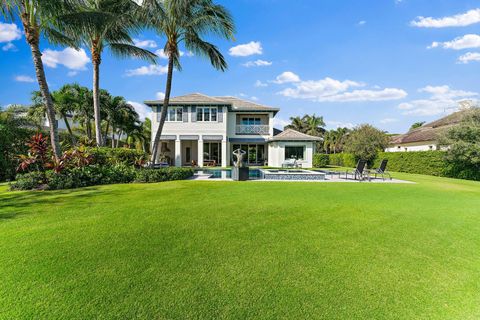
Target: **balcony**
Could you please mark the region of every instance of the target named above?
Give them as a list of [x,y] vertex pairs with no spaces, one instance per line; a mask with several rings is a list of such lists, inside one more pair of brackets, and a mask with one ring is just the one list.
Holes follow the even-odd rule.
[[241,135],[268,135],[270,130],[268,125],[236,125],[236,134]]

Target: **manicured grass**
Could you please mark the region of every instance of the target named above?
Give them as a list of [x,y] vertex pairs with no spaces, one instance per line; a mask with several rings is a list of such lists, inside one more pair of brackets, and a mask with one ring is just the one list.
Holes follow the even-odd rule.
[[479,319],[480,312],[480,183],[397,173],[394,177],[412,180],[418,184],[293,183],[181,181],[147,185],[117,185],[58,192],[6,192],[6,186],[0,187],[0,318],[71,319],[214,319],[303,319],[307,318],[370,319]]

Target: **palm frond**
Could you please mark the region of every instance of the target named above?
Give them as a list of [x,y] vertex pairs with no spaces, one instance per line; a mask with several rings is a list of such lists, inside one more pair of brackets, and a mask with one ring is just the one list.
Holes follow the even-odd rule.
[[44,36],[48,38],[49,42],[53,44],[62,45],[72,47],[78,50],[79,46],[80,40],[79,38],[73,38],[64,34],[53,28],[49,26],[47,26],[41,29]]
[[204,41],[194,32],[190,32],[185,35],[185,44],[186,48],[194,53],[194,54],[208,58],[213,67],[219,70],[224,71],[229,67],[223,55],[216,46],[208,42]]
[[134,57],[149,61],[150,62],[156,64],[158,57],[153,53],[145,49],[140,48],[130,44],[122,43],[110,43],[109,46],[113,54],[119,57],[123,58]]

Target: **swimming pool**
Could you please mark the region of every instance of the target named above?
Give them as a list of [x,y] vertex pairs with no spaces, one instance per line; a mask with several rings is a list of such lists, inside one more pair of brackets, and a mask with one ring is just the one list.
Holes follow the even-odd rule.
[[[250,169],[249,174],[249,180],[325,180],[326,173],[321,172],[308,170],[298,169],[287,170],[283,169]],[[209,179],[231,179],[232,175],[232,169],[201,169],[196,171],[197,174],[202,175],[210,175]]]

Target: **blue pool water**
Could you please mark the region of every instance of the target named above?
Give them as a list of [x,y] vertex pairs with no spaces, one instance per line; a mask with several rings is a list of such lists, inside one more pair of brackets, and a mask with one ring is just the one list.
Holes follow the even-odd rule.
[[[203,169],[198,171],[203,171],[203,173],[207,173],[212,174],[211,180],[212,179],[223,179],[221,178],[231,179],[232,174],[232,170],[230,169]],[[256,169],[250,169],[249,174],[249,179],[252,180],[256,180],[261,179],[261,174],[260,170]]]

